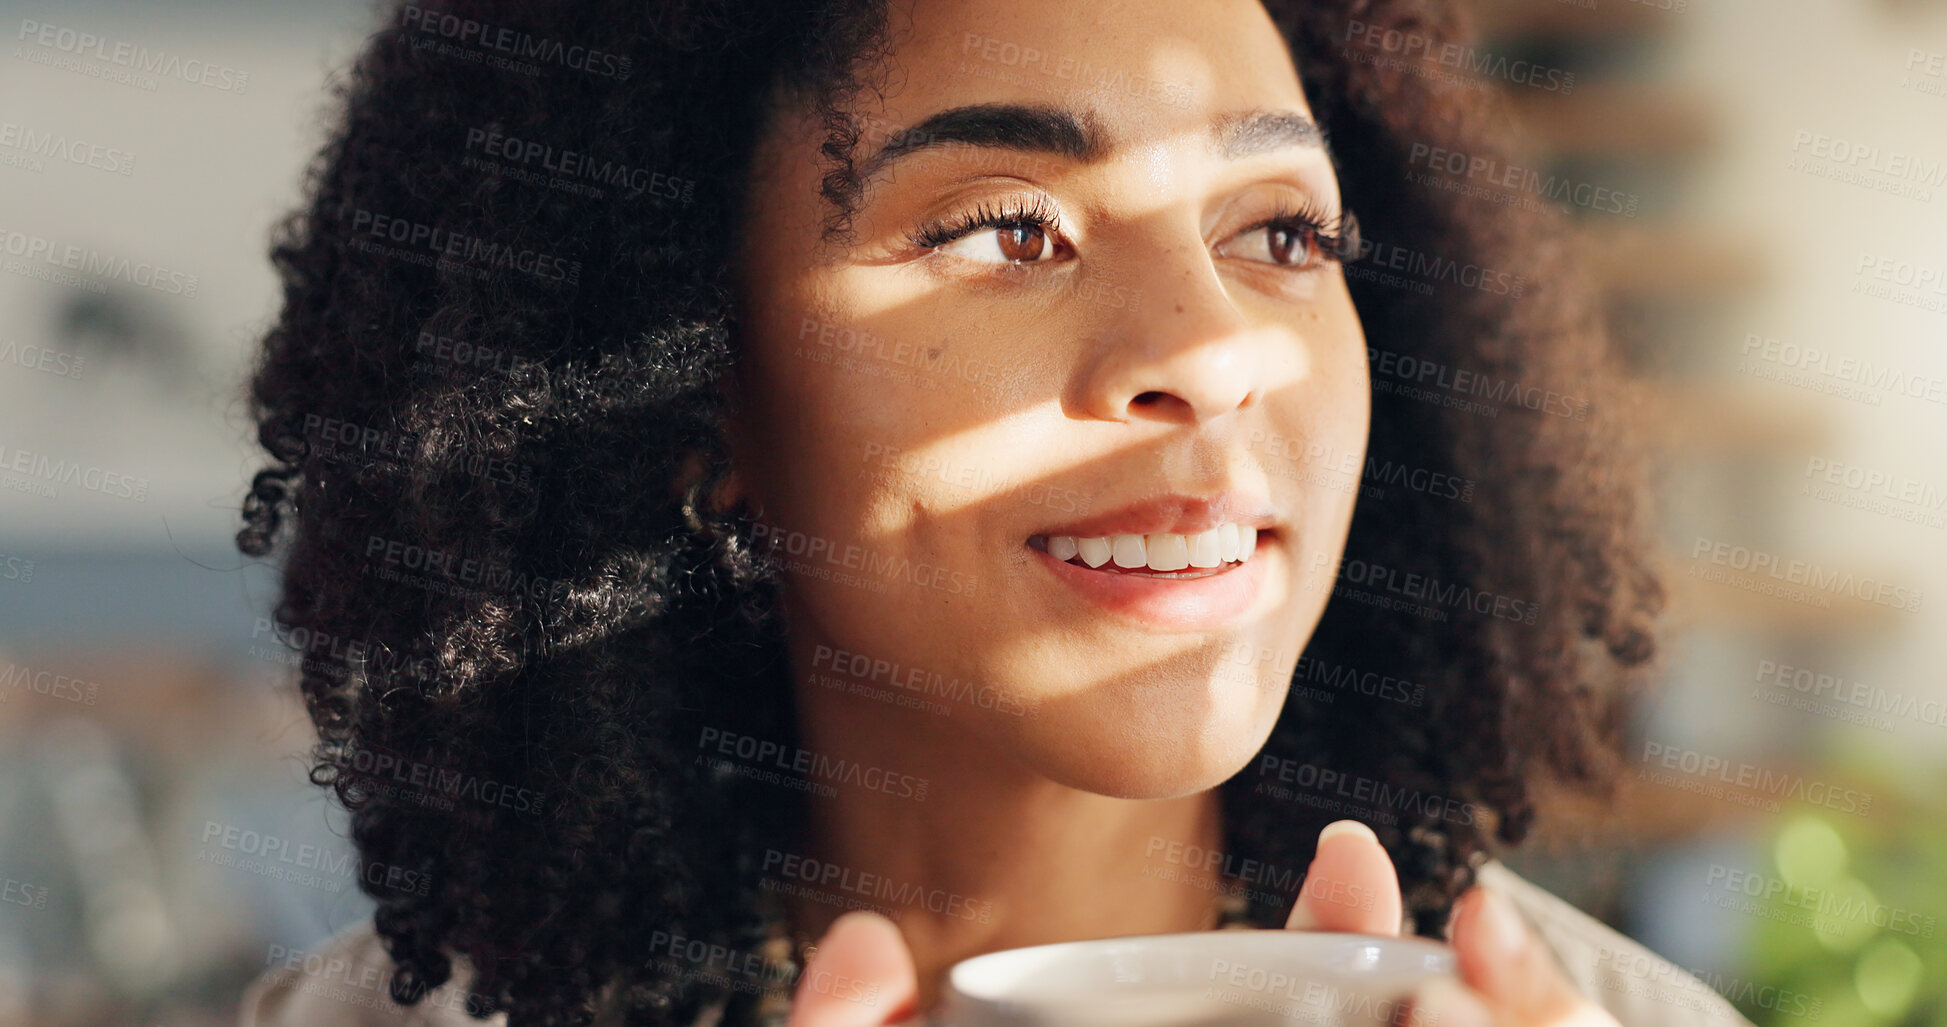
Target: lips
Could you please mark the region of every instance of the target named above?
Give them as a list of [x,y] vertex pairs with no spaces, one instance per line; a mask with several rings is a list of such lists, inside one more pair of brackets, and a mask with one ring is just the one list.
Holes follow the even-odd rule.
[[1051,527],[1026,539],[1044,566],[1074,594],[1101,609],[1156,631],[1213,631],[1233,622],[1285,587],[1285,562],[1262,554],[1282,554],[1278,521],[1269,500],[1237,492],[1207,497],[1165,495],[1082,520]]
[[1076,521],[1050,526],[1036,533],[1040,537],[1104,537],[1126,534],[1140,535],[1163,534],[1195,535],[1218,528],[1227,523],[1259,529],[1272,528],[1277,522],[1277,512],[1268,499],[1260,496],[1226,492],[1207,497],[1173,494],[1160,496]]

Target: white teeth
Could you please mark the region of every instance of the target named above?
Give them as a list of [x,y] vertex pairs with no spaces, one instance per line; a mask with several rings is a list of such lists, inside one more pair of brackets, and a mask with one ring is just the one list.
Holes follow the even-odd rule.
[[1099,568],[1113,560],[1116,566],[1128,569],[1146,568],[1153,571],[1170,572],[1192,568],[1215,568],[1227,563],[1247,561],[1255,550],[1257,529],[1228,523],[1194,536],[1172,533],[1124,534],[1102,537],[1047,536],[1046,551],[1056,559],[1068,562],[1078,558],[1090,568]]
[[1145,544],[1148,557],[1147,566],[1153,570],[1167,572],[1181,570],[1189,566],[1189,555],[1185,536],[1172,533],[1156,533],[1145,536]]
[[1189,565],[1200,568],[1214,568],[1222,563],[1220,541],[1221,529],[1214,529],[1188,538],[1188,548]]

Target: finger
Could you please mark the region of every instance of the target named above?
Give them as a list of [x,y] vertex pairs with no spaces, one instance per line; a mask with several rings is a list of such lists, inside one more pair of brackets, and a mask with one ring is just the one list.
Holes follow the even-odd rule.
[[1370,829],[1357,821],[1339,820],[1322,829],[1315,854],[1286,925],[1287,929],[1397,935],[1401,926],[1403,906],[1396,870],[1388,854]]
[[1596,1010],[1567,977],[1504,892],[1477,886],[1469,889],[1455,904],[1451,938],[1462,980],[1477,992],[1504,1020],[1520,1023],[1573,1024],[1614,1023]]
[[1495,1021],[1492,1011],[1471,991],[1454,979],[1442,977],[1434,979],[1416,989],[1409,1000],[1398,1006],[1391,1021],[1391,1027],[1494,1027]]
[[882,1027],[912,1014],[917,996],[917,976],[911,953],[896,925],[877,913],[856,909],[838,917],[817,944],[800,977],[792,1002],[788,1027]]

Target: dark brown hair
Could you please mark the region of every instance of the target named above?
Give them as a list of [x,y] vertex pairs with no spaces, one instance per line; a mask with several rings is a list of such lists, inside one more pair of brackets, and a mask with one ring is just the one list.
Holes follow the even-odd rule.
[[[312,776],[349,806],[379,931],[397,964],[394,998],[411,1002],[468,959],[481,1015],[499,1007],[518,1025],[587,1023],[599,995],[634,1024],[684,1024],[729,990],[734,1023],[751,1017],[746,990],[663,969],[650,958],[655,931],[756,953],[762,941],[758,856],[802,828],[800,792],[696,766],[698,725],[795,743],[774,606],[777,573],[749,547],[749,519],[696,504],[725,466],[717,379],[736,357],[728,249],[767,94],[785,86],[810,99],[830,130],[825,196],[842,214],[859,127],[845,112],[884,45],[886,13],[876,0],[678,0],[549,4],[448,1],[394,9],[340,86],[332,131],[272,252],[285,297],[253,382],[254,413],[271,463],[254,476],[239,547],[283,560],[280,624],[335,643],[309,649],[300,684],[319,736]],[[1289,44],[1367,242],[1346,270],[1372,355],[1373,421],[1364,483],[1334,597],[1303,656],[1292,695],[1261,757],[1222,787],[1230,854],[1274,868],[1304,868],[1320,825],[1348,814],[1371,822],[1395,859],[1419,931],[1435,934],[1482,853],[1523,840],[1535,818],[1530,785],[1541,776],[1597,787],[1609,779],[1622,706],[1650,658],[1660,592],[1647,567],[1621,392],[1594,306],[1550,220],[1474,190],[1434,188],[1407,177],[1414,144],[1478,155],[1503,153],[1492,96],[1369,41],[1374,28],[1440,45],[1468,38],[1447,5],[1426,0],[1265,0]],[[621,172],[564,184],[517,153],[482,159],[487,134],[577,152]],[[1251,883],[1254,919],[1281,925],[1296,882]]]

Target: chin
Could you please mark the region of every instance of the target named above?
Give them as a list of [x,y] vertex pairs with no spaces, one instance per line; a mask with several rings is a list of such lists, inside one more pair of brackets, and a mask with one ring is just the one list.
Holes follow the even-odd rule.
[[1112,797],[1150,800],[1174,798],[1212,789],[1248,766],[1270,735],[1283,702],[1282,689],[1258,702],[1239,701],[1249,696],[1233,683],[1212,682],[1197,698],[1164,698],[1154,691],[1133,698],[1118,688],[1115,696],[1043,703],[1029,724],[1014,725],[1009,745],[1023,761],[1046,777],[1073,788]]

